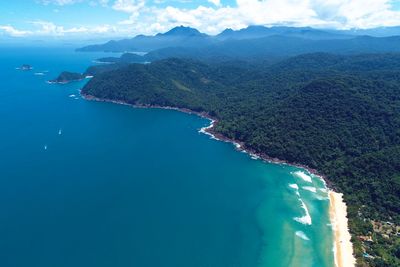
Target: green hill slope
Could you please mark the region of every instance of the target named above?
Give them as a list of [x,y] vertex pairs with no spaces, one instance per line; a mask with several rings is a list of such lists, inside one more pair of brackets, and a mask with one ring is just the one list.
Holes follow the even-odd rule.
[[[294,163],[304,164],[323,173],[335,188],[344,193],[349,206],[350,225],[360,266],[398,266],[400,262],[398,256],[400,240],[393,233],[386,238],[385,234],[373,229],[372,225],[377,222],[388,221],[400,225],[400,72],[400,56],[391,54],[352,56],[338,56],[326,54],[312,54],[295,57],[271,66],[230,63],[209,65],[190,60],[168,59],[146,65],[134,64],[122,69],[97,75],[83,89],[83,93],[101,98],[124,101],[133,104],[172,106],[207,112],[219,120],[215,131],[228,137],[244,142],[247,148]],[[373,236],[374,243],[363,242],[359,236]],[[365,250],[376,259],[365,259],[361,256]]]

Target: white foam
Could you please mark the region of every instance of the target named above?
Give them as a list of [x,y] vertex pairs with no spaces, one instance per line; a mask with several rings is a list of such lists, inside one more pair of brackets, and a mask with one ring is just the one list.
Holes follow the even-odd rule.
[[70,98],[75,98],[77,96],[74,94],[69,95]]
[[33,74],[37,76],[41,76],[46,75],[42,72],[37,72]]
[[329,197],[324,197],[320,195],[316,195],[316,197],[315,195],[316,199],[322,201],[329,200]]
[[305,182],[312,183],[312,177],[306,174],[305,172],[301,171],[295,171],[297,172],[293,172],[292,174],[304,180]]
[[295,190],[297,196],[300,198],[299,188],[297,184],[289,184],[289,187]]
[[311,225],[312,223],[312,219],[309,212],[307,207],[302,199],[300,198],[301,205],[305,213],[306,214],[302,217],[295,217],[294,220],[300,223],[307,225]]
[[328,189],[326,188],[319,188],[319,192],[320,191],[324,193],[328,193]]
[[315,193],[317,192],[317,189],[315,187],[307,186],[303,186],[302,189]]
[[298,190],[299,188],[297,184],[289,184],[289,187],[294,189]]
[[251,159],[255,160],[259,160],[261,158],[259,156],[255,155],[251,155]]
[[218,140],[218,138],[217,138],[211,133],[206,130],[213,128],[211,127],[214,127],[215,121],[213,120],[212,119],[209,125],[209,126],[202,127],[199,131],[199,133],[205,134],[209,136],[210,136],[211,139]]
[[300,231],[296,231],[295,234],[297,236],[304,240],[308,241],[310,240],[304,232]]

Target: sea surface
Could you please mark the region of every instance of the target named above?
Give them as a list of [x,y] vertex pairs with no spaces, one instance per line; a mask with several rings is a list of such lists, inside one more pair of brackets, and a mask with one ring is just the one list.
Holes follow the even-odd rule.
[[[77,53],[69,48],[18,48],[0,47],[0,56],[0,266],[5,267],[184,267],[217,267],[298,266],[333,267],[333,235],[328,213],[329,203],[325,186],[321,180],[302,169],[287,165],[265,163],[235,149],[232,144],[214,140],[198,131],[210,122],[199,117],[170,110],[152,109],[136,109],[127,106],[83,100],[78,94],[86,81],[62,85],[46,84],[47,80],[54,78],[63,70],[82,72],[103,54],[97,53]],[[16,70],[21,64],[30,64],[35,68],[31,71]]]

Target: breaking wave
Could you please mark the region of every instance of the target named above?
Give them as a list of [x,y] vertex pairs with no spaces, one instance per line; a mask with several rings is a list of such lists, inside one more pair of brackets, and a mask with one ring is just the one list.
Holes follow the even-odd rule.
[[305,172],[301,171],[295,171],[297,172],[293,172],[292,174],[300,178],[306,182],[311,183],[312,183],[312,177],[306,174]]
[[317,192],[317,189],[314,187],[309,186],[306,186],[302,187],[302,189],[315,193]]
[[305,215],[301,217],[295,217],[294,220],[300,223],[307,225],[311,225],[312,223],[312,219],[309,212],[307,207],[302,199],[300,198],[301,205],[305,213]]
[[304,232],[300,231],[296,231],[295,234],[297,236],[304,240],[308,241],[310,240]]

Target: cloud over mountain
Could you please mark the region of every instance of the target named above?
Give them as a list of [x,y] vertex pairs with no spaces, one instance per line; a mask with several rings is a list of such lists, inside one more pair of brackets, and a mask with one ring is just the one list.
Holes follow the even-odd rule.
[[[38,4],[54,5],[59,8],[76,5],[86,11],[89,7],[98,6],[108,10],[107,12],[120,12],[121,19],[117,20],[105,30],[105,23],[98,18],[94,19],[98,26],[94,26],[92,22],[90,27],[83,22],[73,26],[68,30],[61,30],[67,26],[60,25],[58,30],[29,30],[17,27],[9,23],[1,25],[0,32],[14,36],[37,35],[43,34],[51,35],[87,33],[99,32],[94,28],[100,27],[105,31],[99,31],[105,34],[135,35],[140,34],[152,34],[165,31],[175,26],[180,25],[194,27],[206,33],[215,34],[227,28],[237,29],[252,25],[267,25],[310,26],[322,28],[337,28],[341,29],[358,28],[368,28],[400,25],[400,11],[396,9],[394,5],[395,1],[387,0],[258,0],[210,0],[193,1],[127,0],[37,0]],[[37,18],[41,21],[50,21],[45,18]],[[61,24],[56,22],[50,22],[54,24]]]

